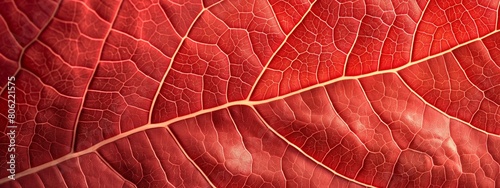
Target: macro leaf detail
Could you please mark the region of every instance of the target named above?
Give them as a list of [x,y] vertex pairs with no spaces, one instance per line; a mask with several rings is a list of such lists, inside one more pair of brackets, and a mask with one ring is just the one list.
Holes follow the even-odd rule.
[[[298,187],[498,187],[500,183],[500,40],[499,0],[466,1],[450,0],[352,0],[244,0],[117,0],[103,1],[97,0],[23,1],[5,0],[0,3],[0,67],[0,161],[9,161],[13,139],[15,143],[15,181],[9,170],[11,163],[0,163],[0,187]],[[10,111],[11,81],[6,78],[15,77],[15,124]],[[15,129],[15,139],[8,133]]]

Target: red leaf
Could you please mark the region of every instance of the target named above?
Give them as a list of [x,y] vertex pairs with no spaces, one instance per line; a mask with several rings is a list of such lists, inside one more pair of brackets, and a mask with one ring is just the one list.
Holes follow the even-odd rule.
[[[299,0],[147,1],[132,0],[118,1],[17,1],[7,0],[0,3],[0,67],[0,130],[0,160],[9,162],[0,164],[0,187],[258,187],[262,186],[287,187],[494,187],[500,184],[500,54],[499,1],[370,1],[303,1]],[[11,124],[12,92],[11,86],[15,87],[15,124]],[[14,159],[15,176],[9,171]],[[9,76],[15,76],[15,82],[9,82]]]

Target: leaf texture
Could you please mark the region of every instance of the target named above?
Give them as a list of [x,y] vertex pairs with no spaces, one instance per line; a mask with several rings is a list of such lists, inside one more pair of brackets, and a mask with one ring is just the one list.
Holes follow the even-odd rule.
[[0,4],[0,95],[0,161],[8,161],[7,76],[16,76],[16,180],[8,180],[8,164],[0,163],[0,187],[375,187],[500,187],[500,51],[499,0],[464,1],[454,0],[393,0],[389,1],[365,0],[289,0],[182,0],[91,0],[25,1],[3,0]]

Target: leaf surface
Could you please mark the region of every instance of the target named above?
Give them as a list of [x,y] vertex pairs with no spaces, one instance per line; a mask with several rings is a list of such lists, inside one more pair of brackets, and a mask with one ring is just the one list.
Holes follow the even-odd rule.
[[[7,103],[8,99],[7,76],[16,76],[16,181],[9,181],[7,170],[0,170],[0,187],[272,187],[498,187],[500,183],[500,54],[499,0],[465,1],[452,0],[408,1],[251,0],[247,1],[188,0],[184,1],[159,0],[20,1],[1,1],[0,42],[0,105],[2,109],[0,119],[0,161],[9,161],[9,148]],[[2,169],[9,168],[7,163],[1,163]]]

